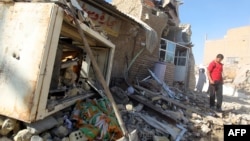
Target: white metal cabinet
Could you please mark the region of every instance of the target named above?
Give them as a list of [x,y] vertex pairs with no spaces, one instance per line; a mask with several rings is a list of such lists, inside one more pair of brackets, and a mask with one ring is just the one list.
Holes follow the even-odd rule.
[[[16,3],[8,4],[0,3],[0,81],[0,115],[11,117],[26,122],[33,122],[44,118],[70,105],[74,104],[75,101],[88,96],[89,94],[77,96],[62,102],[54,107],[53,111],[46,109],[48,95],[58,43],[59,37],[63,30],[64,11],[60,7],[53,3]],[[106,75],[107,82],[109,82],[110,73],[111,69],[114,50],[114,45],[99,34],[82,24],[81,25],[84,31],[88,34],[88,38],[94,38],[96,42],[106,47],[110,50],[109,57],[109,62]],[[73,31],[67,30],[68,33],[77,31]]]

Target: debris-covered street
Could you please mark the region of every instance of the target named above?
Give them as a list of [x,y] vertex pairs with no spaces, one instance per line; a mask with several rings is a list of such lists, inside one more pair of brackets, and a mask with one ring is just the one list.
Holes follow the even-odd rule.
[[[250,123],[249,106],[250,108],[250,96],[242,94],[238,96],[233,96],[231,84],[225,84],[225,92],[223,105],[223,113],[209,108],[209,95],[204,92],[187,91],[183,92],[177,88],[167,86],[165,83],[161,84],[151,71],[152,77],[142,81],[130,87],[126,87],[125,81],[116,86],[111,87],[112,94],[115,100],[128,132],[134,135],[133,140],[142,141],[196,141],[223,140],[223,124],[240,124],[245,125]],[[1,117],[1,134],[6,137],[1,137],[1,141],[9,140],[14,136],[14,141],[27,141],[31,139],[33,141],[39,140],[50,141],[73,141],[77,138],[84,141],[99,140],[112,140],[122,138],[122,132],[116,119],[109,101],[105,98],[96,97],[81,101],[79,101],[74,105],[51,116],[40,122],[33,124],[28,124],[24,125],[18,121],[7,118]]]
[[[219,62],[224,58],[222,54],[213,61],[214,65],[209,72],[210,64],[198,67],[195,61],[193,50],[194,45],[191,40],[192,33],[191,24],[182,24],[179,15],[179,7],[183,2],[176,0],[163,1],[153,0],[113,0],[112,3],[102,0],[34,0],[28,1],[0,0],[0,122],[0,141],[222,141],[224,137],[224,125],[250,125],[250,75],[249,62],[249,54],[240,58],[225,55],[225,66]],[[211,99],[208,90],[208,85],[214,87],[212,92],[218,96],[223,88],[223,95],[222,112],[217,102],[217,109],[210,107]],[[201,90],[196,85],[198,77],[198,69],[203,69],[203,80]],[[250,41],[246,38],[238,40],[244,44],[250,45]],[[216,73],[216,79],[212,80],[212,72]],[[227,32],[230,36],[238,32]],[[243,37],[248,37],[245,31]],[[226,68],[224,74],[222,67]]]
[[[130,107],[128,112],[124,119],[127,124],[128,128],[138,128],[140,139],[147,140],[152,140],[152,137],[157,136],[164,136],[171,135],[172,139],[168,140],[181,140],[185,141],[202,140],[223,140],[223,124],[233,125],[237,124],[246,125],[250,123],[249,108],[250,100],[248,95],[242,94],[238,97],[233,95],[233,89],[230,84],[225,84],[225,90],[223,106],[223,112],[218,112],[215,110],[209,108],[209,94],[202,92],[198,93],[193,91],[182,92],[172,87],[169,90],[173,92],[175,98],[171,98],[163,88],[156,81],[151,79],[136,86],[135,87],[139,94],[129,95],[130,99],[136,103],[120,106],[125,108]],[[141,124],[146,126],[142,127],[141,128]]]

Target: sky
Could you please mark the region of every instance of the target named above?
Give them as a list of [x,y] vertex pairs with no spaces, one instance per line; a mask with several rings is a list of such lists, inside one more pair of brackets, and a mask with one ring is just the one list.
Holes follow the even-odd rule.
[[179,16],[182,23],[187,23],[191,24],[192,35],[191,38],[193,45],[194,43],[193,51],[195,58],[195,62],[197,65],[202,64],[204,51],[205,37],[207,34],[207,40],[222,39],[226,34],[228,29],[244,26],[250,26],[250,0],[183,0],[183,4],[179,8]]
[[[250,26],[250,0],[180,0],[184,2],[179,8],[179,14],[180,20],[182,24],[191,24],[192,35],[191,38],[193,45],[194,43],[193,51],[195,59],[195,63],[198,65],[202,64],[204,51],[205,37],[207,34],[207,40],[222,39],[226,33],[228,29],[244,26]],[[105,0],[109,2],[112,0]]]

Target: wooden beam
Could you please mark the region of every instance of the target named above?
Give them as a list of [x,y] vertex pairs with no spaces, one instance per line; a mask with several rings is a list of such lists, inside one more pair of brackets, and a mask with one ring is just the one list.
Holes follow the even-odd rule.
[[161,92],[154,92],[147,89],[143,87],[136,85],[134,85],[134,87],[140,90],[144,91],[150,95],[148,96],[152,96],[150,97],[155,96],[161,95]]
[[169,113],[166,112],[160,108],[155,106],[152,102],[145,100],[142,96],[136,95],[129,95],[130,99],[131,97],[132,99],[137,101],[141,103],[151,109],[166,117],[167,119],[168,120],[173,123],[176,124],[177,122],[177,121],[174,117],[170,117]]
[[[124,136],[127,138],[129,138],[128,134],[129,134],[127,130],[120,114],[116,104],[110,91],[108,85],[105,80],[103,75],[98,65],[90,47],[88,43],[85,35],[82,28],[81,27],[79,20],[78,21],[75,14],[73,14],[74,21],[78,30],[78,34],[79,33],[83,43],[84,43],[84,48],[83,48],[86,52],[90,58],[90,59],[92,63],[94,71],[95,69],[97,80],[99,80],[104,90],[104,91],[112,106],[117,119],[122,131]],[[70,7],[71,11],[74,11],[72,4],[70,2]]]
[[[61,35],[72,38],[74,40],[80,42],[82,42],[80,35],[77,31],[77,29],[69,24],[65,22],[63,22],[61,31]],[[96,41],[92,38],[88,37],[86,37],[88,42],[90,45],[91,46],[97,46],[97,45]]]
[[[95,46],[107,46],[111,48],[115,48],[115,46],[111,41],[107,39],[99,33],[100,32],[95,31],[89,27],[85,24],[79,21],[79,26],[84,32],[86,34],[86,38],[89,39],[95,39],[95,42],[98,44]],[[67,16],[64,16],[64,22],[72,27],[76,29],[76,27],[73,23],[72,25],[72,19],[69,15],[65,15]]]
[[198,114],[203,115],[205,114],[203,114],[197,110],[193,108],[187,107],[187,105],[185,105],[179,102],[174,100],[175,99],[168,98],[161,95],[162,96],[160,96],[162,100],[169,102],[185,110],[191,111]]

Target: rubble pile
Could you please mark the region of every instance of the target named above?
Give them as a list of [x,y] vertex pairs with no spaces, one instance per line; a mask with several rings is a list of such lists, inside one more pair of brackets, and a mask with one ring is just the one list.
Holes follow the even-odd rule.
[[250,94],[250,66],[249,64],[246,64],[242,65],[226,65],[224,69],[224,83],[229,83],[229,85],[233,85],[237,91],[247,94]]
[[[31,124],[18,122],[16,120],[4,117],[0,117],[0,122],[1,130],[0,134],[5,137],[0,138],[0,141],[7,139],[17,141],[74,141],[78,140],[85,141],[91,141],[95,140],[108,141],[116,140],[122,137],[123,135],[114,113],[112,107],[107,98],[101,98],[97,99],[88,99],[84,101],[78,101],[75,105],[46,118],[45,119]],[[17,126],[19,127],[17,130]]]
[[[202,113],[203,108],[198,108],[199,104],[204,103],[202,102],[197,104],[190,101],[195,100],[183,95],[177,90],[173,88],[173,92],[178,100],[169,97],[166,92],[164,93],[162,89],[158,89],[158,92],[154,92],[150,90],[140,86],[136,85],[135,88],[140,93],[135,93],[127,96],[132,100],[125,104],[119,104],[120,109],[123,116],[123,119],[129,131],[138,130],[138,135],[141,141],[148,141],[153,140],[157,136],[164,137],[170,140],[187,140],[193,138],[201,137],[205,137],[211,133],[211,127],[216,125],[218,129],[222,130],[223,122],[217,124],[217,120],[213,115],[212,112],[209,120],[205,118],[201,115],[196,113]],[[160,87],[158,86],[151,89],[154,90]],[[146,81],[140,84],[145,86]],[[147,81],[152,84],[152,79]],[[195,105],[197,108],[193,109]],[[154,85],[150,85],[151,87]],[[212,120],[214,120],[214,124]]]
[[236,76],[233,83],[236,85],[237,89],[241,90],[247,93],[250,93],[250,72],[249,65],[246,66],[248,67],[242,67],[242,68],[238,74]]
[[[206,93],[196,93],[192,91],[187,91],[185,92],[181,91],[177,88],[167,86],[164,82],[160,82],[151,71],[151,73],[153,78],[139,82],[135,85],[133,85],[134,93],[127,93],[127,89],[122,92],[120,87],[119,93],[125,93],[130,100],[125,103],[126,100],[122,102],[116,101],[119,105],[125,123],[129,131],[137,129],[139,138],[143,141],[155,140],[155,137],[163,137],[167,140],[177,140],[190,141],[203,139],[204,140],[212,140],[216,139],[223,140],[223,124],[241,124],[243,125],[250,124],[248,107],[245,107],[240,104],[234,103],[227,103],[225,102],[223,106],[224,112],[218,112],[209,108],[209,95]],[[122,99],[127,99],[123,95]],[[117,89],[118,87],[112,89]]]
[[[243,125],[250,124],[250,114],[249,107],[236,103],[223,103],[224,112],[220,113],[209,108],[209,96],[205,93],[198,93],[191,91],[182,91],[177,88],[169,86],[162,82],[150,71],[151,77],[145,79],[125,88],[123,84],[117,84],[110,88],[111,92],[119,110],[128,133],[133,133],[135,137],[134,141],[186,141],[222,139],[224,124],[241,124]],[[74,141],[78,140],[85,141],[102,141],[115,140],[119,141],[123,135],[122,131],[118,123],[113,110],[112,106],[107,97],[100,95],[104,93],[99,89],[99,93],[95,93],[95,97],[77,101],[77,103],[40,121],[33,123],[26,123],[2,116],[0,116],[0,141],[6,141],[10,140],[19,141]],[[89,90],[92,90],[96,87],[93,87]]]

